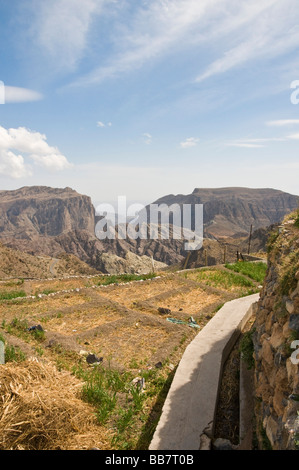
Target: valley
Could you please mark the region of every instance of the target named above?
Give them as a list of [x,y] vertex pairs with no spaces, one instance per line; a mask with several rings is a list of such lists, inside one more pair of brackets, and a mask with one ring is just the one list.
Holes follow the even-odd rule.
[[[197,189],[189,196],[168,196],[157,202],[178,203],[204,203],[205,211],[203,247],[196,251],[184,252],[184,240],[135,240],[129,239],[99,240],[94,231],[97,218],[90,198],[81,195],[69,188],[26,187],[16,191],[0,191],[0,338],[5,350],[5,366],[0,368],[3,405],[0,417],[0,450],[70,450],[74,449],[127,450],[147,450],[151,441],[176,370],[187,347],[227,301],[261,292],[267,269],[267,240],[277,230],[282,216],[298,204],[299,197],[272,190],[249,190],[245,188],[226,188],[204,191]],[[223,429],[221,419],[216,429]],[[233,379],[229,374],[226,384]],[[249,240],[250,226],[253,231]]]

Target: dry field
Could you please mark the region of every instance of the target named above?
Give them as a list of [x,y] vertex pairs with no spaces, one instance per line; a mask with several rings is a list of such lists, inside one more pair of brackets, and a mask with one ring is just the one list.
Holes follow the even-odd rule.
[[[200,269],[178,273],[162,273],[154,278],[106,285],[104,276],[38,280],[1,280],[0,285],[0,339],[5,343],[6,363],[0,367],[0,449],[87,449],[91,448],[110,449],[147,449],[160,414],[162,406],[177,366],[187,345],[227,300],[251,293],[258,283],[238,283],[233,277],[222,287],[213,273],[203,275]],[[92,354],[96,356],[96,364],[88,361]]]

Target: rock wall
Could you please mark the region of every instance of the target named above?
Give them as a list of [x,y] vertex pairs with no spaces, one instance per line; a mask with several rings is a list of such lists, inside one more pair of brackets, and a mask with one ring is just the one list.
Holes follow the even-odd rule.
[[270,235],[268,247],[268,271],[258,304],[256,319],[253,330],[253,341],[255,365],[255,415],[257,440],[259,449],[288,450],[299,449],[299,284],[299,213],[294,213],[284,220],[282,224]]

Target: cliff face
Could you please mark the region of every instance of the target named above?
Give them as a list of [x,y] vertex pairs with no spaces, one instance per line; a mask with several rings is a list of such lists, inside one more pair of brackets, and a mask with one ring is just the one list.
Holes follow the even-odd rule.
[[[95,237],[95,210],[90,198],[69,188],[59,189],[37,186],[35,187],[26,187],[13,191],[0,191],[0,241],[8,247],[16,249],[35,255],[45,255],[58,258],[63,252],[74,255],[97,270],[114,274],[130,272],[134,269],[138,272],[149,272],[152,268],[151,259],[137,256],[133,259],[127,256],[129,250],[134,251],[135,246],[116,240],[109,240],[102,242]],[[162,267],[162,263],[156,265]]]
[[45,187],[25,187],[15,191],[0,191],[0,229],[1,237],[12,237],[20,239],[29,239],[37,235],[48,236],[57,236],[75,230],[85,230],[93,234],[95,220],[94,209],[90,198],[79,194],[75,191],[69,188],[61,189],[56,189]]
[[240,237],[248,235],[251,224],[254,230],[263,227],[267,227],[278,222],[281,222],[284,216],[297,208],[299,203],[299,197],[278,190],[270,189],[261,189],[241,188],[237,187],[235,188],[216,188],[211,189],[207,188],[204,189],[196,188],[191,195],[170,195],[159,199],[156,203],[176,204],[203,204],[204,231],[205,237]]
[[[63,251],[74,255],[98,270],[103,265],[102,252],[125,258],[128,252],[141,256],[153,257],[156,261],[165,263],[169,265],[184,262],[187,254],[184,248],[184,240],[153,240],[149,239],[99,240],[95,235],[95,211],[90,198],[80,194],[70,188],[58,189],[40,186],[22,188],[14,191],[0,191],[0,240],[4,245],[34,254],[57,256]],[[284,215],[292,211],[299,204],[299,198],[279,191],[241,188],[222,188],[218,189],[195,189],[191,195],[167,196],[156,201],[157,204],[204,204],[204,236],[208,238],[234,237],[237,244],[227,248],[227,261],[235,258],[236,250],[242,251],[238,236],[247,237],[252,223],[253,228],[264,227],[281,220]],[[220,262],[225,257],[221,249],[215,245],[207,255],[211,262]],[[205,262],[204,250],[199,257],[201,264]],[[255,241],[253,236],[252,247]],[[198,260],[194,260],[196,266]]]
[[261,449],[265,448],[265,444],[275,450],[294,449],[299,447],[299,283],[299,217],[296,213],[284,220],[283,224],[272,233],[269,238],[268,273],[262,290],[255,321],[253,337],[255,365],[255,384],[257,433]]

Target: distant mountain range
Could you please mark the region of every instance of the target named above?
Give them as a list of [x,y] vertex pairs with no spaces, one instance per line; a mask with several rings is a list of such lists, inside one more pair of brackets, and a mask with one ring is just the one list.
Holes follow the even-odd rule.
[[[33,186],[11,191],[0,191],[0,241],[5,245],[35,255],[44,255],[55,257],[63,252],[74,255],[94,268],[105,272],[108,265],[120,265],[125,269],[123,261],[129,252],[136,254],[135,263],[142,270],[143,263],[148,264],[145,257],[141,263],[140,257],[145,256],[170,265],[182,261],[186,255],[183,240],[134,240],[130,239],[120,240],[99,240],[95,235],[95,210],[90,197],[78,193],[70,188],[58,189],[41,186]],[[285,215],[295,210],[299,205],[299,197],[278,190],[270,189],[229,188],[202,189],[196,188],[191,195],[169,195],[156,200],[155,204],[203,204],[204,222],[204,236],[211,239],[247,238],[251,224],[254,230],[267,227],[281,221]],[[114,256],[112,264],[107,257],[107,253]]]
[[284,216],[297,208],[299,204],[299,196],[295,196],[282,191],[271,189],[256,189],[237,187],[230,187],[228,188],[197,188],[189,195],[171,195],[165,196],[154,202],[157,204],[165,204],[170,205],[175,203],[180,205],[187,204],[203,204],[204,233],[207,238],[242,237],[249,235],[251,224],[254,230],[280,222]]

